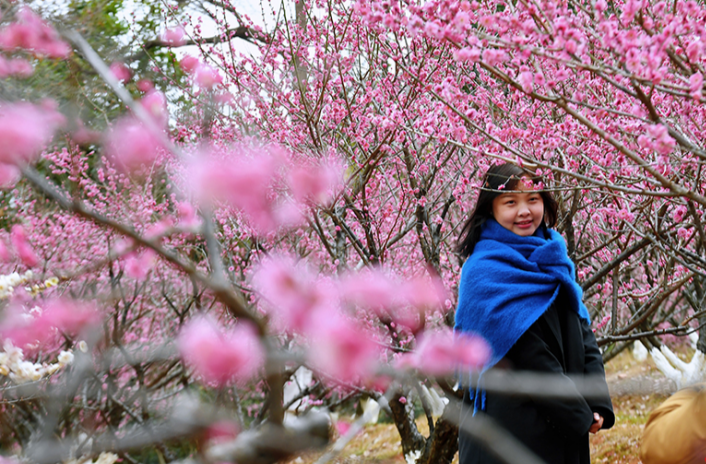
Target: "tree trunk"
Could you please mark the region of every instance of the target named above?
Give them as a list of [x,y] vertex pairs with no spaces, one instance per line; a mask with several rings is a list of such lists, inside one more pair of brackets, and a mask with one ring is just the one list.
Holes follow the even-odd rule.
[[450,464],[458,450],[458,427],[452,422],[446,419],[446,410],[444,415],[438,419],[433,432],[427,440],[422,456],[417,460],[416,464]]
[[411,401],[399,402],[402,397],[402,392],[398,392],[389,403],[394,421],[400,435],[402,448],[405,459],[416,454],[420,455],[424,449],[426,444],[426,440],[418,431],[414,418],[414,409]]

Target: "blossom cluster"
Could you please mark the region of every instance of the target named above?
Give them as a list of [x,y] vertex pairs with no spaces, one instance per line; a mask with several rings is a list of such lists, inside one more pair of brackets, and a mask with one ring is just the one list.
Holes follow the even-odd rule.
[[61,351],[57,359],[57,363],[35,363],[24,360],[24,354],[22,349],[13,345],[12,341],[6,339],[3,345],[4,351],[0,352],[0,375],[9,377],[14,383],[21,384],[32,381],[38,381],[57,372],[60,369],[72,364],[75,355],[70,351]]
[[6,308],[4,316],[0,324],[0,337],[20,347],[31,345],[41,345],[49,342],[59,333],[77,335],[100,321],[100,315],[93,305],[76,301],[61,299],[53,299],[42,303],[42,307],[34,306],[27,312],[23,305],[13,303]]
[[[490,352],[484,341],[474,337],[453,337],[448,329],[427,328],[417,351],[401,356],[392,356],[385,348],[422,331],[430,314],[442,307],[445,292],[439,282],[428,278],[405,279],[377,270],[368,270],[338,279],[317,276],[288,258],[274,256],[264,260],[254,276],[253,283],[261,298],[261,309],[269,315],[272,326],[281,333],[293,336],[306,352],[309,365],[333,381],[358,382],[371,378],[380,364],[397,357],[397,366],[416,368],[431,375],[448,375],[456,369],[470,369],[479,367],[488,359]],[[221,385],[233,380],[246,380],[252,377],[264,359],[262,350],[255,334],[248,325],[240,325],[228,332],[222,331],[212,319],[197,319],[191,321],[181,332],[179,343],[183,358],[206,380]],[[387,321],[382,326],[373,320]]]
[[12,296],[15,288],[32,280],[33,276],[33,272],[29,270],[22,274],[16,272],[6,275],[0,275],[0,299],[5,299]]
[[[10,53],[20,50],[30,51],[35,54],[55,58],[66,58],[70,52],[70,46],[60,39],[56,31],[45,22],[28,7],[22,7],[17,14],[17,21],[5,26],[0,32],[0,50]],[[25,78],[33,74],[33,68],[28,60],[18,57],[11,58],[0,54],[0,79],[12,76],[16,77]]]

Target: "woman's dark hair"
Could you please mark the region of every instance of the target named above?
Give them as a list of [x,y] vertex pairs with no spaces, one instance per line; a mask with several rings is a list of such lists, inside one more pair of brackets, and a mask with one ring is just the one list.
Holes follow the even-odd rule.
[[[480,240],[481,227],[488,218],[492,217],[492,208],[494,199],[507,191],[515,190],[521,178],[529,178],[534,185],[543,180],[533,172],[512,163],[503,163],[489,168],[484,177],[476,205],[469,218],[463,226],[457,246],[457,251],[464,260],[471,255],[476,244]],[[558,205],[549,191],[539,190],[538,192],[542,197],[544,205],[544,220],[547,227],[553,227],[556,223]]]

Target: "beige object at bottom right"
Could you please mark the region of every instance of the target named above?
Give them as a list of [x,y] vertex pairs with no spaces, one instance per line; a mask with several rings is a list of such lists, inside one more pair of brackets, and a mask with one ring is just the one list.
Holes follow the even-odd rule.
[[706,463],[706,384],[702,383],[688,387],[678,391],[652,412],[645,427],[640,448],[640,458],[644,464],[681,464]]

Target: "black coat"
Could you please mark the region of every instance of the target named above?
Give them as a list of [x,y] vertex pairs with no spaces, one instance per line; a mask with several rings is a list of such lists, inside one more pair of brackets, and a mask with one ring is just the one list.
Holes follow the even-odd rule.
[[[612,428],[615,418],[607,386],[603,382],[604,392],[600,398],[585,399],[576,390],[574,382],[563,374],[580,375],[605,375],[601,354],[590,326],[564,303],[564,296],[562,291],[556,302],[526,331],[498,364],[500,368],[561,374],[558,378],[566,384],[566,391],[575,391],[575,399],[535,399],[486,393],[485,413],[506,429],[528,448],[549,464],[590,464],[588,432],[593,422],[593,413],[597,412],[604,418],[603,429]],[[497,460],[462,431],[459,435],[459,464],[497,464]],[[462,417],[472,416],[473,408],[466,392]]]

